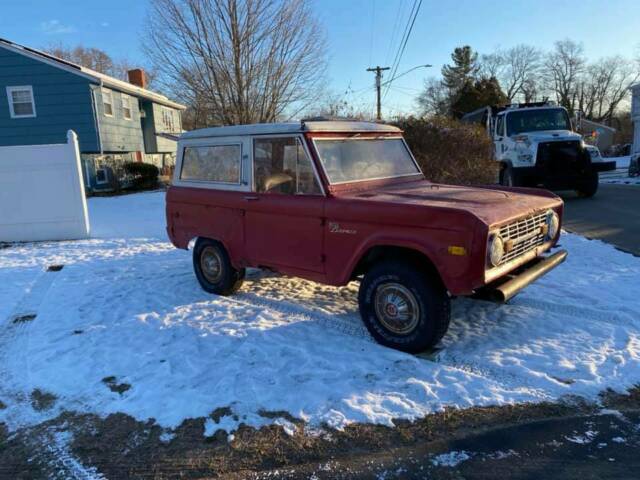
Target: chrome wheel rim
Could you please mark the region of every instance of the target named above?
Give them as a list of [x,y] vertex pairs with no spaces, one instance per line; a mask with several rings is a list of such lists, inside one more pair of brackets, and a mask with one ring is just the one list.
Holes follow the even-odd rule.
[[207,281],[211,283],[217,283],[220,279],[222,275],[222,262],[217,249],[208,246],[203,249],[200,258],[200,264],[202,272]]
[[398,283],[388,283],[382,285],[377,288],[375,296],[375,309],[377,317],[384,327],[395,334],[404,335],[411,333],[418,326],[420,312],[417,300],[414,294],[404,286]]

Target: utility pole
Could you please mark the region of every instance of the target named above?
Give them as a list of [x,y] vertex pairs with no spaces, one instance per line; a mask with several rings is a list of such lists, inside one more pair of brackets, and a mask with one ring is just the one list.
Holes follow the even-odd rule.
[[367,71],[376,73],[376,81],[377,103],[377,120],[381,120],[381,87],[382,71],[390,70],[390,67],[383,67],[377,66],[374,68],[368,68]]

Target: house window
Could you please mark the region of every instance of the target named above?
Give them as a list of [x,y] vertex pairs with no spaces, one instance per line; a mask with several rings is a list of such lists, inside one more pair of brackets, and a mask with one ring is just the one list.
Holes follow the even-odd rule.
[[174,124],[174,119],[173,110],[162,106],[161,115],[162,125],[166,132],[176,132]]
[[188,147],[184,148],[180,179],[190,181],[205,181],[223,183],[239,184],[241,172],[241,146],[237,144],[231,145],[200,146]]
[[103,87],[102,91],[103,107],[105,116],[113,116],[113,95],[111,90],[105,89]]
[[30,86],[10,86],[6,87],[11,118],[25,118],[36,117],[36,113],[32,87]]
[[124,119],[130,120],[132,119],[131,98],[130,96],[123,94],[121,95],[122,99],[122,103],[123,115]]
[[100,185],[105,184],[109,182],[109,178],[108,171],[105,167],[96,169],[96,184]]

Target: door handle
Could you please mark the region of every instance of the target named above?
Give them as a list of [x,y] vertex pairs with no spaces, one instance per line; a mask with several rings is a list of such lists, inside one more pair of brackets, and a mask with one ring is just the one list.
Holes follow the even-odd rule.
[[257,196],[245,196],[244,199],[248,201],[255,201],[259,200],[259,197]]

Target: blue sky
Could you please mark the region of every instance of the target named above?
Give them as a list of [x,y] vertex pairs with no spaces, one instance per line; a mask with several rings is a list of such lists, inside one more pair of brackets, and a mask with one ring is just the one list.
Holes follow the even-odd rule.
[[[439,75],[440,66],[449,61],[449,56],[454,47],[467,43],[480,52],[489,52],[498,47],[506,47],[525,42],[548,50],[557,39],[569,38],[583,42],[587,56],[591,58],[619,54],[631,57],[638,53],[640,40],[636,18],[640,18],[640,0],[567,0],[503,1],[459,0],[448,2],[441,0],[424,0],[399,68],[398,74],[417,65],[428,63],[435,66],[430,71],[419,69],[398,80],[385,98],[384,109],[386,113],[410,112],[414,105],[414,98],[427,75]],[[58,43],[71,46],[79,44],[101,48],[116,58],[124,57],[133,63],[144,61],[140,48],[140,33],[147,10],[147,0],[1,0],[0,36],[35,48]],[[329,63],[328,73],[331,89],[341,95],[351,87],[347,99],[358,106],[374,106],[373,74],[365,71],[368,66],[391,65],[413,0],[312,0],[314,9],[327,32]]]

